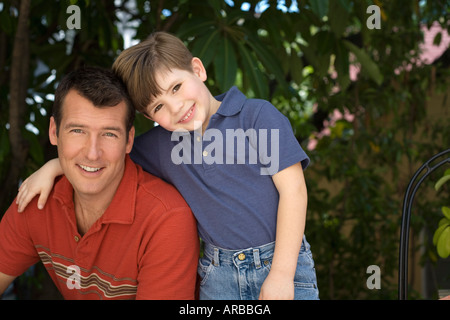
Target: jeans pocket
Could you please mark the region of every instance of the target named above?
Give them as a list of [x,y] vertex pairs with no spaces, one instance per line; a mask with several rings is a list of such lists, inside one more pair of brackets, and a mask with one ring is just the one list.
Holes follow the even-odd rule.
[[207,256],[205,255],[199,259],[198,264],[198,273],[200,280],[200,285],[204,285],[206,282],[211,271],[214,266],[213,267],[212,260]]
[[296,272],[294,279],[295,295],[295,300],[314,300],[319,298],[318,293],[317,281],[315,267],[314,262],[310,248],[308,243],[306,241],[306,245],[302,245],[302,249],[300,253],[298,258],[298,262]]

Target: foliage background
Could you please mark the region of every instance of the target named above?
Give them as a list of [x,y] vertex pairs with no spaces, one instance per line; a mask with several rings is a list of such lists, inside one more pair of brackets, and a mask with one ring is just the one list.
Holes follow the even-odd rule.
[[[69,71],[84,65],[109,67],[123,48],[159,29],[178,35],[207,66],[209,87],[215,95],[235,84],[249,96],[268,99],[289,118],[299,141],[311,157],[312,163],[306,174],[309,192],[307,235],[314,254],[322,299],[393,299],[397,297],[398,234],[402,199],[407,183],[416,169],[433,154],[448,148],[450,135],[448,113],[449,49],[431,65],[418,63],[423,35],[421,27],[437,23],[450,33],[449,10],[446,0],[427,1],[313,0],[298,1],[146,0],[51,0],[0,0],[0,212],[4,212],[13,200],[20,182],[57,153],[49,144],[47,132],[53,93],[61,77]],[[438,221],[440,204],[448,194],[448,187],[440,191],[437,198],[432,195],[418,198],[412,222],[412,239],[416,240],[421,230],[434,230]],[[380,265],[383,281],[380,290],[368,290],[366,285],[368,265]],[[66,23],[72,12],[65,12],[72,3],[81,8],[81,29],[69,30]],[[369,29],[366,23],[371,14],[365,10],[373,3],[381,8],[381,29]],[[435,249],[422,240],[411,248],[415,253],[420,249],[422,261],[437,261]],[[441,113],[430,122],[428,101],[433,94],[443,96],[438,107]],[[135,124],[138,134],[148,130],[153,124],[138,116]],[[350,116],[333,121],[335,109]],[[359,72],[356,78],[349,72],[354,66]],[[307,149],[311,142],[318,142],[314,149]],[[35,296],[43,293],[38,285]],[[131,31],[131,36],[124,35],[124,30]],[[418,298],[418,292],[412,291],[411,295]],[[434,39],[438,45],[441,34]]]

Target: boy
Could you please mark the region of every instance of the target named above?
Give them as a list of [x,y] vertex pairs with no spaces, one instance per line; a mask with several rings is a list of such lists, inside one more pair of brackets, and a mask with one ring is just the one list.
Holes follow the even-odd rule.
[[203,257],[199,260],[200,290],[200,299],[318,299],[318,291],[312,255],[304,234],[307,200],[307,192],[302,169],[307,167],[309,160],[293,135],[289,121],[267,101],[246,98],[235,86],[223,95],[214,98],[205,85],[207,74],[201,60],[193,56],[178,38],[163,32],[156,32],[143,42],[122,52],[113,65],[113,69],[126,85],[136,109],[160,125],[136,139],[131,155],[132,159],[146,170],[173,184],[180,192],[188,203],[197,219],[199,233],[205,244]]

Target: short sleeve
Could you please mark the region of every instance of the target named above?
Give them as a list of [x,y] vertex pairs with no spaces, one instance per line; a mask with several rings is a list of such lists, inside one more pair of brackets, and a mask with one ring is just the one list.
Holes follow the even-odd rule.
[[33,212],[17,213],[17,206],[14,202],[5,213],[0,223],[0,232],[1,236],[0,245],[0,272],[13,276],[18,276],[22,274],[31,266],[39,261],[39,257],[33,243],[28,231],[27,220],[27,214],[33,214]]
[[293,133],[292,127],[287,117],[280,112],[270,103],[266,101],[261,106],[255,121],[254,127],[257,131],[258,147],[261,164],[267,164],[266,169],[268,174],[272,175],[296,163],[300,162],[304,171],[309,164],[310,160],[304,151]]

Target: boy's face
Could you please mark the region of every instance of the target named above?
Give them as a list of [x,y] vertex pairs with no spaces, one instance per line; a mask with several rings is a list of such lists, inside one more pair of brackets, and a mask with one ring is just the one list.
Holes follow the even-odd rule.
[[147,113],[150,119],[154,121],[167,130],[172,131],[179,129],[191,131],[198,129],[202,125],[202,133],[206,128],[210,118],[217,110],[220,104],[210,93],[204,83],[207,78],[206,72],[202,63],[198,58],[193,58],[192,62],[193,72],[178,69],[166,70],[158,73],[156,77],[158,84],[162,89],[161,94],[154,98],[147,108]]

